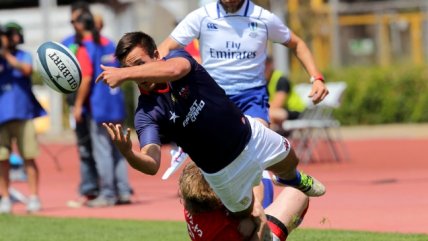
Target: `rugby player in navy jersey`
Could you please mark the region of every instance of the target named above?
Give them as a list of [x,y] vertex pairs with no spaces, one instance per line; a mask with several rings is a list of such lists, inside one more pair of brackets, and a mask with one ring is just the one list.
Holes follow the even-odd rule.
[[264,168],[275,174],[274,182],[295,187],[309,196],[322,196],[325,192],[325,187],[318,181],[310,176],[296,170],[298,159],[287,140],[251,117],[245,115],[229,100],[224,91],[194,59],[183,50],[172,51],[161,60],[153,39],[147,34],[140,32],[134,32],[123,35],[116,48],[116,56],[121,63],[123,68],[101,66],[104,71],[98,76],[97,81],[102,81],[112,87],[116,87],[127,81],[137,82],[141,92],[134,122],[140,145],[140,151],[133,151],[129,128],[123,133],[122,126],[109,123],[103,124],[109,132],[114,142],[132,167],[145,174],[154,175],[159,171],[161,156],[161,145],[160,136],[164,136],[180,145],[201,170],[208,183],[227,209],[238,217],[251,217],[258,227],[257,236],[261,237],[267,222],[259,201],[254,201],[252,187],[259,184]]

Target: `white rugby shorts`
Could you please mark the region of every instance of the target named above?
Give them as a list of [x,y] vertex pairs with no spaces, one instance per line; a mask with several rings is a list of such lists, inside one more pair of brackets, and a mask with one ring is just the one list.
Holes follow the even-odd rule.
[[252,135],[248,144],[238,157],[231,163],[217,173],[205,173],[201,170],[206,180],[228,210],[232,212],[238,212],[246,210],[252,202],[252,188],[260,183],[262,176],[263,170],[283,160],[288,154],[290,150],[290,145],[287,139],[266,127],[258,121],[248,116],[247,115],[252,131]]

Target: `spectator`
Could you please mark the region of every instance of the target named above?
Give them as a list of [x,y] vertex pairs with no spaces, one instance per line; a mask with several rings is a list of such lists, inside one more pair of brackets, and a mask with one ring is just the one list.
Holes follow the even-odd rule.
[[101,32],[101,30],[102,30],[104,26],[104,22],[103,18],[101,14],[94,14],[93,18],[94,17],[95,26],[98,31]]
[[106,130],[102,127],[101,123],[106,121],[116,123],[122,123],[125,117],[125,106],[123,93],[120,88],[113,88],[103,85],[95,85],[95,77],[101,72],[100,65],[117,66],[118,64],[114,57],[115,46],[110,40],[100,35],[95,23],[93,16],[90,11],[81,11],[73,21],[77,30],[75,40],[77,47],[76,56],[82,68],[82,83],[76,95],[76,99],[74,103],[73,116],[78,123],[86,113],[89,117],[89,127],[92,149],[92,153],[95,160],[98,174],[99,188],[99,195],[95,199],[87,201],[86,205],[90,207],[100,207],[111,206],[115,204],[127,204],[131,202],[131,197],[132,191],[129,184],[126,161],[111,141]]
[[274,62],[271,56],[267,56],[265,63],[265,77],[267,81],[267,85],[269,96],[269,115],[271,122],[271,129],[279,133],[284,134],[285,132],[282,128],[282,124],[286,119],[290,120],[297,119],[302,111],[304,110],[305,104],[301,98],[293,89],[292,84],[288,78],[284,76],[282,72],[274,69]]
[[39,196],[39,171],[35,159],[38,154],[38,146],[35,128],[32,119],[46,115],[46,113],[34,96],[31,85],[32,63],[32,57],[29,53],[18,48],[18,45],[24,43],[23,27],[13,21],[5,25],[5,29],[0,34],[1,39],[0,60],[0,164],[0,190],[2,197],[0,204],[0,213],[12,213],[12,204],[9,192],[10,181],[9,176],[10,167],[9,158],[11,154],[13,143],[15,141],[21,156],[23,157],[25,169],[28,176],[29,196],[26,210],[31,213],[39,211],[42,207]]
[[[71,124],[76,134],[80,163],[80,181],[78,190],[79,196],[76,200],[71,200],[66,203],[70,207],[79,207],[87,203],[87,201],[91,200],[97,197],[99,193],[99,177],[93,153],[90,132],[90,116],[88,112],[83,112],[80,117],[80,121],[76,121],[72,115],[74,108],[74,103],[76,99],[76,93],[72,93],[67,96],[67,102],[70,108],[71,117],[70,118]],[[61,42],[67,47],[76,55],[79,46],[76,39],[77,33],[80,33],[84,31],[82,24],[77,24],[77,18],[82,12],[89,11],[89,4],[86,2],[76,2],[71,5],[71,23],[75,31],[75,33],[69,36]]]
[[9,176],[11,182],[18,181],[27,181],[27,176],[25,171],[24,160],[17,154],[13,152],[9,155],[9,161],[10,165]]
[[[236,218],[226,209],[204,178],[199,168],[193,163],[189,163],[183,170],[179,180],[179,192],[184,208],[184,214],[188,229],[189,235],[192,241],[205,241],[224,240],[243,241],[245,236],[250,236],[247,234],[254,231],[250,228],[246,233],[239,233],[245,231],[239,229],[241,222],[252,222],[252,220]],[[300,225],[307,211],[309,203],[309,197],[298,190],[293,188],[284,188],[279,194],[273,203],[265,209],[269,227],[271,231],[268,235],[274,236],[268,240],[282,241],[286,240],[289,233]]]

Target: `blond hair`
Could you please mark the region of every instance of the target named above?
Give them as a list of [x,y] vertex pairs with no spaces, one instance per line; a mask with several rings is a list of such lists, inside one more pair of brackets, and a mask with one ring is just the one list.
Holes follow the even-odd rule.
[[216,209],[224,208],[220,200],[216,195],[204,178],[199,168],[192,162],[185,166],[181,175],[179,179],[179,188],[180,196],[187,211],[193,214],[209,211],[218,210]]

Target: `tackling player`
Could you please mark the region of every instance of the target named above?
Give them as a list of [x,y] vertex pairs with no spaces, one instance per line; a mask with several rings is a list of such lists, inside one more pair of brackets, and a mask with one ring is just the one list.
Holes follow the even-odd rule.
[[[242,220],[238,219],[231,215],[218,198],[205,180],[200,171],[194,163],[189,163],[183,170],[179,180],[179,189],[180,195],[184,209],[184,214],[187,225],[189,235],[192,241],[222,241],[226,240],[243,241],[245,237],[240,231]],[[284,189],[270,206],[265,209],[269,227],[272,232],[267,232],[271,238],[267,240],[282,241],[286,240],[289,233],[299,226],[305,215],[309,204],[309,198],[304,194],[296,189],[288,187]],[[247,235],[254,231],[250,228],[247,232]],[[242,222],[252,222],[252,220],[246,220]]]

